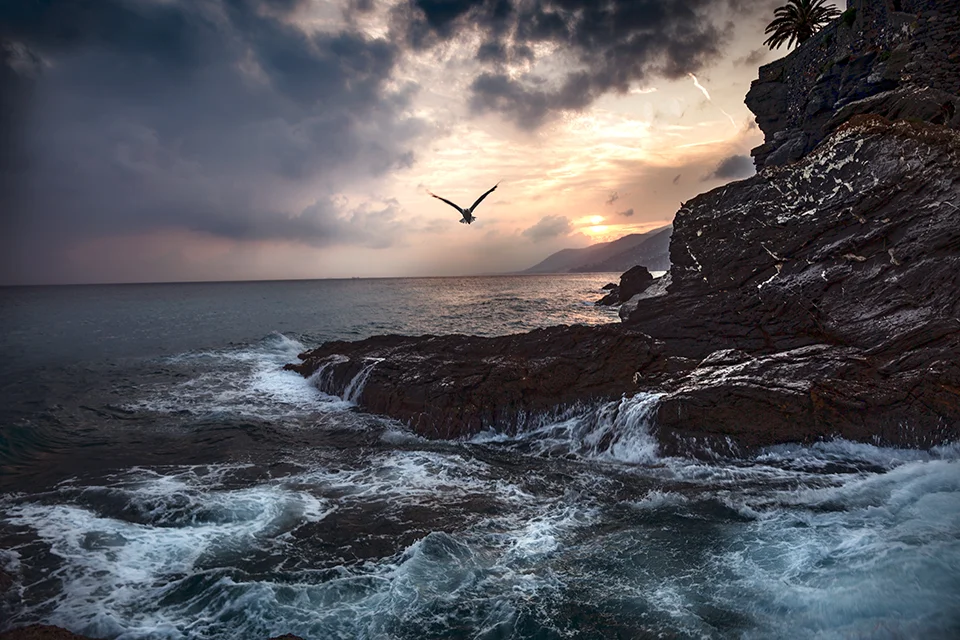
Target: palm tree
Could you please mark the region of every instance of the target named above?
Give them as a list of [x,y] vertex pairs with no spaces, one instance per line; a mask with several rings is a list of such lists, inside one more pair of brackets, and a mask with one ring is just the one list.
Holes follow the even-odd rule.
[[764,43],[772,49],[778,48],[786,42],[789,49],[795,44],[800,45],[828,23],[840,15],[840,11],[834,6],[824,6],[825,0],[787,0],[787,4],[775,9],[775,19],[765,28],[765,33],[772,34]]

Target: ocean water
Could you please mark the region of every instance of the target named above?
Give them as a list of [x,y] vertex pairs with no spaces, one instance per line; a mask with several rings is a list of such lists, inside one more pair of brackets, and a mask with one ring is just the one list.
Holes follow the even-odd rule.
[[458,442],[423,441],[392,420],[361,413],[349,400],[321,394],[309,381],[280,368],[299,352],[330,339],[353,339],[384,332],[502,334],[555,324],[616,322],[616,312],[591,305],[617,273],[561,276],[154,285],[0,289],[0,630],[41,620],[104,639],[257,639],[290,632],[306,638],[525,638],[960,638],[960,447],[948,446],[929,451],[887,449],[840,441],[772,448],[746,460],[701,461],[660,456],[649,428],[659,397],[645,393],[535,422],[515,437],[492,431]]

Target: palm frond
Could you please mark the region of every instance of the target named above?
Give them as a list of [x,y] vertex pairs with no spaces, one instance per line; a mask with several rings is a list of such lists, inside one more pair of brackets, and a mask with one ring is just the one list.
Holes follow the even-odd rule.
[[827,24],[841,15],[839,10],[834,6],[825,6],[825,0],[787,0],[787,4],[774,10],[774,19],[766,28],[764,33],[771,36],[763,42],[771,49],[778,48],[786,43],[789,48],[801,44],[812,36]]

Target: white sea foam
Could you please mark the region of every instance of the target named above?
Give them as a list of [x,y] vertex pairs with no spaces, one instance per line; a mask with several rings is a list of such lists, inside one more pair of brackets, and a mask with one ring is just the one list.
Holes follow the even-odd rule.
[[283,545],[284,534],[305,523],[323,520],[334,508],[329,502],[304,491],[288,489],[277,483],[232,490],[210,490],[218,484],[216,475],[198,474],[190,469],[170,475],[138,470],[109,486],[83,489],[88,501],[91,493],[100,493],[109,499],[121,494],[135,522],[99,514],[94,510],[73,504],[21,504],[7,509],[6,520],[13,525],[31,528],[63,563],[56,575],[61,584],[61,594],[50,603],[49,621],[96,636],[117,636],[136,628],[135,637],[186,637],[182,614],[156,605],[188,576],[197,576],[214,567],[233,565],[238,557],[262,545]]
[[[6,511],[7,522],[34,530],[63,564],[56,575],[61,584],[59,597],[44,604],[46,620],[90,635],[132,638],[168,638],[261,637],[290,631],[308,637],[390,637],[408,625],[461,625],[464,612],[456,604],[459,600],[478,602],[472,613],[477,627],[494,628],[510,622],[520,606],[530,606],[538,594],[559,588],[552,572],[537,566],[538,558],[559,550],[563,534],[594,518],[583,509],[537,500],[489,476],[485,465],[453,456],[419,452],[396,452],[353,474],[308,472],[242,489],[230,489],[239,467],[211,467],[156,470],[137,469],[112,477],[108,486],[80,488],[67,484],[62,491],[85,496],[81,503],[96,503],[94,494],[116,498],[121,492],[133,521],[113,517],[76,504],[23,503]],[[315,575],[311,571],[288,572],[283,579],[245,577],[240,559],[255,551],[273,548],[273,556],[283,557],[296,527],[325,518],[344,500],[443,500],[480,491],[513,503],[515,510],[484,525],[480,534],[430,533],[395,558],[336,570],[334,575]],[[320,491],[354,490],[335,500],[316,497],[307,487]]]
[[[295,372],[283,370],[283,365],[296,359],[296,355],[307,349],[302,343],[283,334],[273,333],[257,343],[237,348],[184,354],[166,359],[169,364],[186,367],[191,377],[183,382],[163,383],[145,390],[142,396],[124,405],[125,409],[174,414],[210,415],[225,414],[243,417],[270,418],[297,417],[317,411],[341,411],[353,406],[347,402],[319,391],[314,381],[304,378]],[[206,366],[194,368],[197,361],[203,361]]]
[[647,464],[655,462],[658,456],[658,445],[651,433],[651,427],[660,398],[659,394],[640,393],[633,396],[602,404],[594,408],[572,412],[568,417],[558,420],[540,420],[541,424],[528,427],[515,436],[489,431],[478,434],[469,441],[474,444],[524,445],[538,455],[545,455],[558,457],[571,455],[590,460],[634,464]]

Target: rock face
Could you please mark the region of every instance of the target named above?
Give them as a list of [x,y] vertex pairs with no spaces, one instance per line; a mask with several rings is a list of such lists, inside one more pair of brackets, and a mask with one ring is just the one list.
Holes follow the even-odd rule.
[[677,214],[672,249],[673,266],[668,296],[641,300],[625,323],[665,342],[672,354],[703,360],[662,401],[658,420],[665,440],[712,437],[716,444],[729,436],[738,444],[750,446],[839,435],[857,440],[921,446],[960,437],[960,133],[945,128],[865,117],[844,126],[813,153],[796,164],[764,170],[757,176],[694,198]]
[[746,104],[755,114],[767,141],[752,152],[758,169],[767,166],[779,166],[798,160],[813,149],[838,127],[856,114],[873,114],[895,119],[909,119],[960,128],[960,37],[960,0],[851,0],[844,16],[818,33],[787,56],[763,67],[746,97]]
[[461,437],[489,426],[507,430],[522,427],[529,415],[641,391],[661,392],[655,430],[663,451],[699,455],[741,453],[760,446],[836,437],[880,444],[927,447],[960,438],[960,120],[957,110],[960,0],[855,1],[842,19],[781,61],[763,68],[747,99],[766,135],[766,144],[755,152],[759,174],[693,198],[676,214],[670,246],[671,271],[653,282],[647,273],[640,294],[619,287],[621,326],[561,327],[501,338],[384,336],[356,343],[330,343],[304,355],[295,369],[316,379],[322,389],[356,400],[362,408],[402,420],[429,437]]

